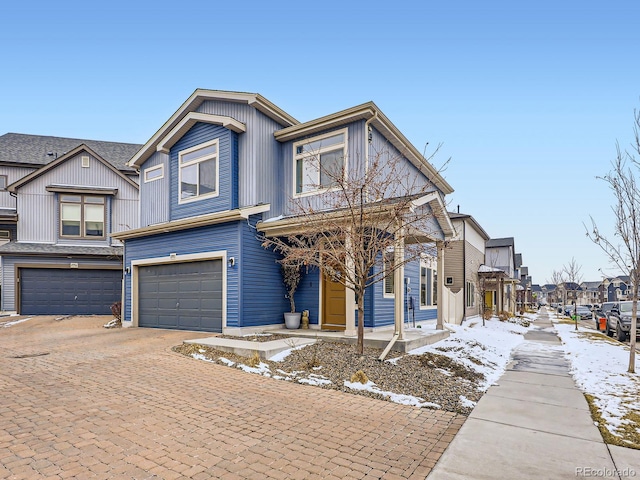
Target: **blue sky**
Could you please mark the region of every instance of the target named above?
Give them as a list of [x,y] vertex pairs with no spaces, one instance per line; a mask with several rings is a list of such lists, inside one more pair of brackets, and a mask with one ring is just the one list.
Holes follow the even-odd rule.
[[626,147],[632,139],[633,109],[640,108],[640,28],[640,2],[632,0],[515,2],[511,1],[333,2],[217,2],[196,0],[191,2],[133,1],[89,2],[28,0],[4,4],[0,13],[0,42],[3,68],[0,80],[0,134],[8,132],[144,143],[196,88],[258,92],[302,122],[373,100],[421,152],[443,142],[435,167],[452,157],[444,175],[456,191],[448,198],[451,208],[473,215],[493,238],[512,236],[535,283],[546,283],[552,272],[575,258],[586,281],[618,272],[585,236],[584,222],[592,215],[604,231],[612,231],[612,196],[597,175],[606,174],[615,155],[615,141]]

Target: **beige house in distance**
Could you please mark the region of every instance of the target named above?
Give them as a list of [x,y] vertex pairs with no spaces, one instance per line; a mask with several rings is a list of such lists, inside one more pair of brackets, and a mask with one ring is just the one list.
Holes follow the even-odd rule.
[[444,281],[445,289],[443,297],[444,318],[450,323],[459,324],[468,317],[479,315],[482,302],[479,295],[479,284],[478,271],[485,259],[485,243],[490,237],[471,215],[449,212],[449,216],[454,227],[455,235],[445,251],[444,270]]

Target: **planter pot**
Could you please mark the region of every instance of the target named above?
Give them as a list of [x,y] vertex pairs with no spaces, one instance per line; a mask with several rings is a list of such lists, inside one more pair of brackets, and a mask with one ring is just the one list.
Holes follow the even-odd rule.
[[298,313],[284,313],[285,325],[287,329],[297,329],[300,327],[301,313],[297,312]]

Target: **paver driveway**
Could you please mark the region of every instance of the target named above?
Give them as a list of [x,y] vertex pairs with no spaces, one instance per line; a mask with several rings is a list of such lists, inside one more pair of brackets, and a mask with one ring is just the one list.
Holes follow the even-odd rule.
[[76,317],[72,318],[38,317],[4,329],[0,318],[0,478],[17,478],[168,478],[229,478],[425,478],[466,418],[448,412],[420,409],[330,390],[279,381],[188,358],[171,352],[170,347],[199,334],[149,329],[103,329],[107,317]]

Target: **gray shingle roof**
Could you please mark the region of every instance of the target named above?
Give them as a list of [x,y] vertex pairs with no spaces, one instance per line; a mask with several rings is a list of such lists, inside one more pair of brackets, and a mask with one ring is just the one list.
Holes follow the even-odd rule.
[[40,166],[45,165],[82,144],[86,145],[119,170],[133,172],[134,170],[126,164],[142,145],[135,144],[90,140],[13,133],[12,133],[8,133],[0,136],[0,163],[23,164],[33,166]]
[[486,247],[495,247],[514,246],[514,238],[512,237],[507,237],[505,238],[491,239],[486,242]]
[[122,256],[123,252],[123,247],[80,246],[66,245],[58,245],[35,243],[10,242],[0,246],[0,255],[14,254],[35,255],[85,255],[111,257]]

